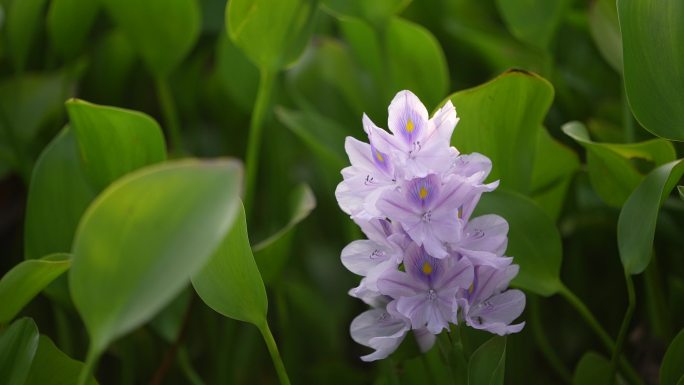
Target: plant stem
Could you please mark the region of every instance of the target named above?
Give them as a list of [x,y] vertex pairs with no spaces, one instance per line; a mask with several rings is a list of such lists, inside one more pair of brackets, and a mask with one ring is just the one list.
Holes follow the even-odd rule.
[[259,329],[263,337],[268,349],[275,367],[281,385],[291,385],[284,365],[280,355],[275,341],[272,335],[267,322],[265,320],[262,325],[258,326]]
[[628,306],[619,331],[611,361],[611,384],[613,384],[615,380],[615,375],[618,363],[627,333],[634,311],[636,303],[635,293],[633,281],[631,275],[625,271],[624,273],[628,296]]
[[178,359],[179,365],[187,380],[193,385],[206,385],[199,375],[194,369],[188,356],[187,350],[183,347],[181,347],[178,353]]
[[247,216],[249,218],[251,213],[258,170],[259,155],[263,130],[263,124],[267,115],[276,73],[263,68],[260,72],[260,81],[257,96],[250,123],[250,128],[247,147],[246,158],[246,179],[244,203]]
[[180,125],[176,106],[166,77],[160,77],[155,78],[158,97],[166,125],[168,130],[170,145],[173,151],[179,154],[184,154],[183,140],[180,131]]
[[[562,284],[559,293],[562,296],[578,311],[582,317],[599,337],[606,349],[612,353],[615,347],[615,343],[612,339],[595,318],[591,312],[581,300],[568,288]],[[623,357],[620,357],[620,368],[625,375],[628,382],[634,385],[643,385],[644,383],[637,373],[627,360]]]
[[572,382],[572,375],[563,362],[552,347],[543,329],[540,313],[538,298],[535,296],[529,295],[530,324],[531,330],[539,348],[543,353],[549,364],[556,372],[559,377],[564,383],[569,384]]
[[95,369],[95,367],[100,355],[99,351],[94,348],[92,343],[88,350],[84,364],[80,372],[78,381],[78,385],[86,385],[86,384],[91,376],[91,374]]

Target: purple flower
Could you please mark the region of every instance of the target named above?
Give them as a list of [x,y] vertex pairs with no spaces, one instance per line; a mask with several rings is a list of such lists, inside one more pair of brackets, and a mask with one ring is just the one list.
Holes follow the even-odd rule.
[[465,227],[462,239],[456,244],[450,245],[453,251],[469,259],[475,265],[487,265],[495,267],[504,267],[510,265],[512,258],[502,256],[506,249],[508,241],[507,235],[508,231],[508,224],[505,219],[497,215],[491,214],[471,219]]
[[473,279],[473,268],[467,261],[454,259],[442,260],[431,257],[421,248],[413,244],[406,252],[404,263],[405,272],[397,270],[391,270],[387,272],[376,282],[381,293],[394,299],[397,311],[404,316],[410,319],[412,328],[417,329],[425,327],[433,334],[438,334],[442,329],[447,328],[449,322],[455,323],[457,318],[457,308],[456,296],[459,291],[469,287]]
[[410,325],[406,319],[400,316],[395,316],[391,314],[384,308],[376,308],[363,312],[353,320],[350,326],[350,333],[353,340],[362,345],[375,349],[375,352],[360,358],[365,361],[372,361],[385,358],[395,351],[404,338],[406,334],[410,329]]
[[477,329],[482,329],[500,335],[518,332],[524,327],[525,322],[514,325],[510,325],[522,312],[525,306],[525,295],[519,290],[506,290],[510,281],[518,272],[519,266],[511,265],[501,269],[484,266],[475,266],[475,273],[472,287],[468,291],[465,298],[459,299],[466,324]]

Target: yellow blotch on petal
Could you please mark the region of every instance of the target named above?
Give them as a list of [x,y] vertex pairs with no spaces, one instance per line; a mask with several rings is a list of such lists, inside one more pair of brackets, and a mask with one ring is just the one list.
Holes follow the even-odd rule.
[[376,159],[380,162],[384,162],[384,158],[381,153],[377,150],[375,151],[376,153]]
[[469,295],[470,293],[471,295],[474,289],[474,285],[472,282],[468,290]]
[[421,200],[424,200],[428,195],[428,190],[424,187],[422,186],[419,191],[419,196]]
[[433,269],[429,262],[425,261],[422,266],[422,271],[425,275],[429,275],[432,273]]
[[408,133],[412,133],[413,132],[415,128],[414,124],[411,119],[408,119],[406,124],[405,129]]

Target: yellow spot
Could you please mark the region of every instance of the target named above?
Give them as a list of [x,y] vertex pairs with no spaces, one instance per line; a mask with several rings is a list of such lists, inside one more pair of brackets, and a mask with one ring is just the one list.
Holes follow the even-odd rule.
[[408,119],[407,123],[405,128],[408,133],[412,133],[413,132],[415,128],[414,124],[411,119]]
[[376,151],[376,159],[380,162],[384,162],[384,159],[381,153],[377,150]]
[[423,186],[422,185],[419,191],[419,196],[421,200],[423,200],[427,197],[428,193],[428,190]]
[[429,262],[425,261],[422,267],[422,271],[425,275],[429,275],[432,273],[433,269]]
[[471,295],[474,289],[474,285],[472,282],[468,290],[469,295],[470,293]]

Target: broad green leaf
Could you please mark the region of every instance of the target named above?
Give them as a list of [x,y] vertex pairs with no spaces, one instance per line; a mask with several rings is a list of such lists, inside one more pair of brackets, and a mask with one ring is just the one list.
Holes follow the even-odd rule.
[[678,191],[680,195],[681,198],[684,199],[684,186],[678,186]]
[[513,35],[521,41],[542,49],[546,49],[552,40],[557,29],[570,3],[568,0],[497,0],[496,4],[505,23]]
[[94,353],[100,353],[109,342],[147,321],[181,291],[191,276],[203,266],[224,237],[235,217],[241,180],[241,167],[236,163],[228,160],[210,161],[184,160],[146,167],[116,181],[98,196],[85,213],[79,225],[74,242],[72,267],[69,273],[69,280],[71,295],[91,337],[91,348]]
[[625,88],[630,106],[637,120],[647,129],[654,134],[672,140],[684,141],[684,86],[684,50],[681,43],[684,39],[684,3],[680,0],[663,0],[655,2],[648,0],[618,0],[618,10],[623,46]]
[[503,385],[505,371],[506,349],[506,337],[495,336],[479,347],[471,356],[468,365],[468,385]]
[[520,265],[520,273],[512,280],[512,285],[525,289],[544,296],[549,296],[559,291],[562,285],[559,276],[562,257],[562,248],[560,234],[553,221],[533,200],[516,193],[503,190],[484,194],[477,207],[474,215],[495,214],[500,215],[509,222],[509,241],[506,255],[514,257],[513,262]]
[[579,169],[579,160],[577,154],[566,146],[556,140],[543,127],[538,130],[535,158],[531,184],[531,196],[554,220],[558,218],[568,188],[575,171]]
[[190,51],[199,37],[201,22],[200,8],[196,0],[103,0],[104,5],[116,23],[126,35],[151,72],[159,77],[168,76],[181,62]]
[[25,219],[24,238],[25,259],[36,259],[55,252],[70,252],[75,231],[82,214],[95,196],[95,192],[89,185],[81,168],[77,145],[71,130],[67,125],[44,150],[34,167],[28,194]]
[[78,142],[85,172],[92,184],[98,189],[102,189],[120,177],[143,166],[163,161],[166,157],[164,140],[162,132],[156,121],[147,115],[140,112],[105,106],[100,106],[76,99],[72,99],[66,103],[72,127]]
[[200,298],[211,308],[224,316],[254,324],[261,328],[265,324],[268,305],[265,288],[253,256],[248,237],[244,208],[240,208],[236,219],[231,229],[208,262],[199,272],[192,277],[192,283]]
[[620,257],[625,270],[631,274],[639,274],[645,270],[651,259],[655,229],[659,209],[674,187],[679,181],[684,173],[684,160],[680,159],[660,166],[648,174],[629,197],[622,208],[618,221],[617,235]]
[[610,361],[601,355],[593,352],[588,352],[583,355],[576,367],[572,381],[572,385],[610,385],[611,367]]
[[[0,84],[0,114],[4,115],[6,119],[0,120],[0,131],[6,123],[10,125],[6,130],[11,130],[19,142],[25,145],[31,143],[37,135],[41,127],[49,117],[53,116],[61,111],[65,97],[64,93],[65,79],[61,73],[45,73],[43,74],[28,74],[3,80]],[[21,0],[14,3],[21,3]]]
[[0,279],[0,303],[2,303],[2,307],[0,307],[0,324],[7,323],[18,314],[21,309],[52,281],[68,269],[71,263],[69,254],[53,254],[39,260],[32,260],[24,261],[15,266]]
[[377,0],[373,1],[359,0],[323,0],[322,8],[339,18],[360,18],[369,22],[379,28],[383,28],[390,17],[402,11],[412,0]]
[[578,122],[571,122],[563,125],[562,130],[586,149],[588,169],[590,180],[594,189],[605,203],[615,207],[621,207],[642,179],[643,175],[632,160],[641,160],[657,166],[667,163],[675,159],[675,150],[671,143],[662,139],[654,139],[643,142],[626,144],[600,143],[591,141],[584,125]]
[[317,9],[317,3],[312,0],[281,0],[277,1],[265,0],[230,0],[226,8],[226,18],[228,34],[238,47],[262,70],[274,72],[287,66],[296,60],[302,53],[309,39],[313,26],[313,22]]
[[493,167],[490,177],[491,180],[501,179],[501,186],[523,193],[529,193],[534,163],[538,131],[552,101],[554,92],[550,83],[535,74],[518,70],[511,70],[491,81],[479,86],[452,94],[449,98],[455,106],[460,119],[451,141],[461,153],[479,152],[492,159]]
[[[83,366],[83,363],[73,359],[60,350],[49,337],[40,334],[37,350],[31,366],[29,374],[24,385],[72,385],[78,383],[79,374]],[[86,385],[97,385],[97,381],[91,376]]]
[[215,74],[220,83],[235,103],[250,114],[255,103],[259,79],[259,74],[258,70],[240,50],[235,45],[228,37],[226,33],[221,33],[217,41]]
[[23,318],[16,321],[0,334],[0,375],[0,385],[11,385],[24,384],[27,377],[38,346],[39,336],[38,330],[33,320],[29,318]]
[[681,330],[671,342],[666,351],[660,368],[660,385],[679,385],[683,376],[684,378],[684,366],[682,366],[682,362],[684,362],[684,330]]
[[[93,99],[106,104],[115,105],[126,97],[130,97],[130,87],[129,83],[132,70],[137,61],[136,53],[132,45],[120,29],[113,29],[101,37],[96,43],[91,56],[91,64],[85,78],[79,85],[86,89]],[[101,76],[104,72],[108,76]]]
[[292,209],[291,217],[288,223],[281,229],[253,247],[254,257],[264,282],[268,283],[272,281],[282,269],[287,261],[288,256],[291,254],[291,240],[293,235],[295,226],[307,217],[316,206],[316,199],[310,187],[304,183],[295,188],[291,195]]
[[99,2],[91,0],[51,0],[47,18],[47,27],[50,39],[58,53],[65,59],[73,59],[79,54],[88,36],[88,34],[97,14]]
[[598,0],[590,3],[589,8],[589,24],[591,35],[599,51],[603,57],[617,72],[622,73],[623,69],[623,59],[621,34],[617,11],[616,1],[610,0]]
[[27,59],[34,40],[39,35],[46,0],[16,0],[11,3],[8,10],[6,29],[5,33],[7,37],[7,47],[15,68],[18,72],[22,72],[25,68]]
[[430,107],[437,105],[447,93],[449,88],[449,74],[444,53],[437,39],[424,27],[396,16],[389,23],[386,34],[386,48],[387,52],[386,63],[391,63],[386,70],[389,74],[391,96],[400,91],[406,89],[412,90],[421,100],[426,105]]

